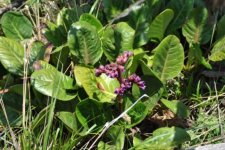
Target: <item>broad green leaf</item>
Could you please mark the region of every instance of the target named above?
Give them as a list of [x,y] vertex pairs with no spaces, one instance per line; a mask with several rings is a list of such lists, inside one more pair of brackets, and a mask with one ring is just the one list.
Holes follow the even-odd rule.
[[132,50],[133,48],[134,36],[135,32],[133,28],[131,28],[128,24],[124,22],[121,22],[116,24],[114,29],[115,33],[114,36],[115,34],[115,39],[116,49],[120,49],[119,50],[121,54],[122,52],[128,50]]
[[29,60],[30,58],[29,62],[31,67],[35,61],[39,60],[43,60],[44,58],[45,52],[45,48],[43,43],[38,41],[36,42],[34,42],[31,47],[30,55]]
[[51,53],[52,54],[57,53],[63,50],[63,48],[67,47],[67,44],[64,44],[60,46],[55,48]]
[[202,65],[209,69],[213,68],[211,66],[206,60],[203,56],[202,53],[202,51],[199,45],[193,44],[195,45],[191,45],[189,50],[188,55],[187,67],[188,69],[192,69],[192,68],[197,66],[201,64]]
[[140,88],[135,85],[132,88],[132,92],[133,96],[137,99],[138,98],[144,94],[146,94],[151,98],[148,98],[144,101],[142,102],[147,106],[148,112],[149,113],[151,113],[153,109],[157,104],[162,95],[163,91],[164,91],[164,87],[162,82],[158,79],[153,71],[142,61],[140,61],[141,66],[144,76],[141,76],[141,78],[145,83],[146,87],[145,90],[140,90]]
[[21,13],[20,12],[16,12],[10,11],[12,12],[8,12],[4,13],[4,14],[1,19],[1,25],[4,33],[6,37],[18,40],[22,40],[30,38],[32,35],[32,25],[28,18]]
[[112,126],[111,126],[107,132],[106,136],[110,139],[113,145],[115,145],[116,149],[118,150],[122,150],[124,146],[125,138],[125,133],[124,128],[120,126],[114,126],[116,125]]
[[153,136],[150,137],[144,140],[145,141],[140,141],[140,143],[134,147],[130,149],[140,150],[147,149],[156,149],[171,150],[178,146],[178,145],[190,140],[190,137],[187,132],[183,129],[176,127],[170,127],[172,128],[167,127],[163,127],[158,129],[153,132]]
[[61,31],[64,29],[62,29],[63,27],[62,26],[58,26],[55,24],[51,22],[47,22],[47,24],[46,22],[47,28],[43,31],[45,36],[48,40],[49,41],[55,46],[57,46],[57,47],[62,45],[66,43],[67,41],[67,33],[65,34]]
[[190,114],[190,110],[189,109],[183,102],[178,100],[174,100],[170,101],[165,99],[162,99],[161,102],[175,114],[179,117],[184,118],[188,118]]
[[94,126],[97,126],[97,130],[102,128],[102,127],[107,121],[111,120],[111,113],[109,109],[105,104],[95,100],[89,99],[85,100],[83,100],[79,103],[78,103],[75,111],[76,113],[77,118],[84,128],[89,129]]
[[211,51],[211,55],[209,56],[209,60],[214,61],[220,61],[225,60],[225,46],[224,41],[225,43],[225,37],[224,37],[216,43]]
[[154,49],[155,53],[152,67],[154,72],[155,72],[162,82],[166,83],[166,80],[171,79],[177,76],[181,71],[183,67],[184,61],[184,52],[183,47],[177,37],[173,35],[169,35]]
[[103,51],[106,56],[108,60],[112,61],[116,61],[115,60],[119,53],[119,49],[116,48],[114,34],[114,30],[112,26],[107,26],[107,27],[103,29],[103,33],[101,39],[102,43],[102,47]]
[[75,66],[74,72],[77,83],[80,83],[83,87],[90,98],[95,98],[102,102],[114,102],[112,101],[116,98],[116,94],[114,94],[115,89],[119,87],[119,84],[117,80],[115,79],[110,78],[105,75],[101,75],[100,77],[96,78],[94,72],[94,70],[90,68],[82,66]]
[[156,74],[150,67],[152,66],[147,65],[143,60],[139,60],[140,65],[141,63],[141,68],[144,75],[155,76],[156,76]]
[[102,141],[101,140],[98,144],[98,150],[109,150],[116,149],[115,145],[110,145]]
[[165,10],[155,17],[155,18],[152,22],[149,27],[148,37],[151,39],[156,40],[154,39],[161,41],[163,38],[166,30],[169,24],[173,18],[174,17],[174,13],[173,10],[169,9],[167,9]]
[[118,81],[119,80],[113,79],[104,74],[100,75],[102,76],[96,78],[97,80],[98,86],[102,92],[107,94],[115,96],[114,92],[116,88],[118,88],[120,85]]
[[168,6],[166,6],[174,11],[174,18],[168,27],[167,32],[167,33],[171,33],[175,31],[177,31],[175,30],[182,27],[182,26],[185,22],[193,7],[194,1],[195,0],[171,0],[168,4]]
[[4,37],[0,37],[0,61],[6,70],[10,72],[11,73],[18,75],[23,75],[23,71],[24,55],[24,48],[19,43],[12,39],[9,39]]
[[115,126],[111,126],[108,130],[106,134],[106,136],[109,141],[104,142],[102,141],[99,142],[98,146],[98,150],[104,150],[108,149],[111,150],[109,149],[123,150],[125,138],[125,132],[123,127],[122,126],[118,126],[114,125]]
[[65,46],[65,45],[59,49],[61,49],[61,50],[57,52],[56,50],[54,53],[51,53],[51,59],[52,63],[56,66],[58,66],[58,70],[65,70],[67,69],[66,66],[70,65],[68,64],[72,62],[68,61],[70,58],[68,57],[70,52],[69,48],[67,47],[69,46]]
[[72,130],[74,131],[78,131],[77,122],[76,118],[74,113],[69,112],[65,111],[59,111],[61,112],[57,112],[57,117],[68,127]]
[[67,76],[61,72],[59,72],[56,68],[52,67],[47,67],[49,68],[44,68],[40,70],[38,70],[32,73],[31,78],[31,85],[38,91],[43,94],[60,100],[67,101],[72,99],[75,98],[76,94],[68,93],[68,90],[73,90],[74,88],[74,80],[68,76]]
[[106,56],[110,61],[114,61],[119,54],[123,52],[128,50],[132,50],[133,48],[134,36],[134,32],[135,32],[128,24],[124,22],[121,22],[115,25],[108,26],[104,29],[103,30],[102,37],[101,35],[102,46],[104,53]]
[[152,17],[152,6],[146,5],[141,5],[132,10],[129,14],[127,18],[129,19],[128,22],[130,26],[134,29],[135,29],[135,33],[134,44],[134,48],[138,48],[146,44],[149,40],[148,36],[149,24],[151,23]]
[[[148,109],[147,104],[146,106],[143,102],[139,102],[126,114],[127,115],[123,117],[125,121],[126,122],[122,121],[125,123],[125,127],[128,128],[130,128],[138,124],[142,121],[143,121],[146,116],[148,113]],[[124,106],[123,110],[126,110],[127,109],[135,102],[134,99],[133,99],[129,97],[124,97],[123,100]]]
[[73,24],[68,34],[68,45],[72,54],[76,56],[79,60],[80,63],[89,64],[95,64],[101,58],[103,51],[101,47],[101,42],[97,32],[96,28],[92,26],[89,23],[81,21]]
[[135,73],[139,65],[139,62],[143,57],[146,53],[143,49],[139,48],[140,49],[135,49],[133,52],[134,55],[132,55],[134,56],[130,58],[126,66],[127,71],[128,69],[129,74],[131,74]]
[[44,69],[57,70],[56,68],[47,62],[45,61],[40,60],[36,62],[37,64],[38,66],[39,64],[39,69],[36,70]]
[[194,9],[193,9],[189,17],[189,18],[182,28],[182,32],[189,44],[205,44],[209,41],[211,37],[212,27],[207,24],[208,18],[208,12],[206,8],[196,8]]
[[104,11],[106,14],[106,16],[108,20],[112,19],[120,14],[123,10],[129,6],[129,3],[125,1],[117,0],[103,0],[103,5]]
[[63,34],[66,35],[69,30],[71,25],[75,22],[79,20],[80,14],[82,13],[79,7],[78,7],[71,9],[67,8],[63,8],[58,14],[57,19],[57,25]]
[[85,13],[81,15],[79,21],[83,21],[87,22],[91,25],[95,27],[96,27],[97,31],[99,32],[103,27],[100,21],[94,16],[90,14]]
[[127,18],[129,19],[129,26],[130,24],[132,28],[135,29],[134,48],[138,48],[144,45],[149,41],[149,37],[148,35],[150,23],[152,22],[152,18],[156,16],[160,12],[162,7],[164,7],[164,4],[165,2],[161,0],[148,0],[144,2],[146,3],[145,4],[133,7],[130,7],[133,9],[131,9],[132,11],[128,14]]
[[223,16],[219,21],[217,24],[216,33],[216,40],[218,40],[224,37],[225,36],[225,32],[224,28],[225,24],[225,15],[223,15]]
[[[164,86],[163,85],[159,79],[153,76],[142,76],[141,79],[145,82],[146,88],[146,89],[142,91],[137,85],[133,85],[132,89],[132,93],[133,95],[136,99],[143,95],[143,94],[147,94],[150,98],[148,98],[142,102],[147,107],[148,113],[151,113],[153,109],[157,104],[161,97],[164,90]],[[143,111],[144,113],[144,108]]]

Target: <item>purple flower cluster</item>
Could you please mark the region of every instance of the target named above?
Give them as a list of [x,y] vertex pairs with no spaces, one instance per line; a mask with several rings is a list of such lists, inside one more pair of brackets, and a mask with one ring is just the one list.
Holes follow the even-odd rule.
[[102,65],[97,69],[95,71],[95,75],[98,76],[99,76],[103,73],[104,73],[111,78],[118,78],[119,74],[119,71],[123,72],[124,70],[124,66],[119,65],[115,63],[110,63],[112,64],[108,64],[104,66]]
[[142,81],[140,77],[138,75],[134,74],[132,74],[132,75],[127,78],[128,79],[123,79],[121,84],[120,87],[115,90],[115,93],[121,95],[123,95],[125,91],[129,90],[130,89],[131,89],[133,83],[137,84],[140,88],[144,90],[146,86],[145,85],[144,81]]
[[120,83],[120,87],[115,90],[115,94],[122,95],[124,94],[124,92],[130,89],[131,89],[133,83],[137,84],[141,89],[145,89],[145,84],[138,75],[134,74],[133,74],[126,79],[123,79],[122,77],[122,73],[125,71],[124,66],[129,58],[129,57],[133,55],[133,53],[129,51],[125,51],[122,55],[118,56],[115,63],[108,64],[104,66],[102,65],[94,71],[96,76],[100,76],[103,72],[104,73],[111,78],[116,78],[118,79]]
[[125,51],[123,54],[117,57],[116,62],[118,64],[124,66],[129,58],[129,57],[133,55],[133,53],[129,51]]

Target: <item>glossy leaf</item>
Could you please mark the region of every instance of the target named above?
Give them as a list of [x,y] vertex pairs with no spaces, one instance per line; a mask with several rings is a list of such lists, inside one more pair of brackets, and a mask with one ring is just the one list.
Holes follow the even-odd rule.
[[128,69],[129,74],[131,74],[135,73],[139,65],[139,61],[143,58],[146,53],[143,49],[140,48],[138,49],[133,50],[133,55],[130,59],[130,62],[129,60],[126,66],[127,71]]
[[85,22],[77,22],[73,24],[68,34],[68,45],[72,54],[76,56],[79,60],[80,63],[89,64],[95,64],[101,58],[103,51],[101,47],[101,42],[98,34],[96,28],[90,25],[89,23]]
[[208,17],[207,9],[205,8],[197,8],[193,9],[189,17],[189,18],[182,28],[182,32],[189,44],[205,44],[209,41],[211,37],[211,33],[212,29],[207,23]]
[[153,17],[154,17],[159,14],[159,12],[163,6],[165,2],[160,0],[149,0],[144,2],[146,3],[143,5],[142,5],[131,7],[132,9],[130,10],[132,10],[129,14],[127,18],[129,19],[129,26],[130,24],[132,28],[135,29],[134,48],[141,48],[139,47],[146,45],[149,40],[148,31],[149,33],[149,27],[152,21]]
[[216,32],[216,39],[218,40],[224,37],[225,36],[225,32],[224,28],[225,24],[225,14],[219,21],[217,25]]
[[161,102],[175,114],[179,117],[184,118],[188,118],[190,114],[190,110],[189,109],[183,102],[178,100],[174,100],[170,101],[165,99],[162,99]]
[[107,27],[103,29],[103,33],[101,39],[102,43],[102,47],[105,55],[106,55],[107,59],[111,60],[109,61],[114,61],[118,55],[119,53],[119,49],[116,48],[114,34],[114,30],[112,26],[107,26]]
[[23,71],[24,55],[24,48],[19,43],[12,39],[9,39],[4,37],[0,37],[0,61],[6,70],[10,72],[11,73],[18,75],[23,75]]
[[167,7],[173,10],[174,12],[174,19],[173,19],[168,27],[167,33],[171,33],[175,31],[177,30],[175,29],[181,28],[183,24],[184,24],[192,9],[194,4],[194,0],[172,0],[168,3]]
[[115,31],[115,39],[116,49],[120,49],[119,50],[121,54],[122,52],[128,50],[132,50],[133,48],[134,36],[135,32],[133,28],[131,28],[128,24],[124,22],[121,22],[116,24],[114,29]]
[[111,127],[110,127],[106,134],[106,136],[109,141],[110,142],[106,142],[100,141],[98,145],[98,150],[114,149],[119,150],[123,150],[125,138],[125,133],[124,128],[120,126],[115,126],[115,125]]
[[152,67],[154,72],[155,72],[162,82],[166,83],[166,80],[171,79],[177,76],[181,71],[183,67],[184,59],[184,52],[183,47],[177,37],[173,35],[169,35],[154,49],[155,53]]
[[116,149],[115,145],[110,145],[102,141],[101,140],[98,144],[98,150],[107,150]]
[[26,39],[31,38],[32,34],[32,29],[33,27],[31,23],[28,18],[21,13],[20,12],[16,12],[10,11],[12,12],[8,12],[4,13],[4,14],[1,19],[1,23],[3,31],[6,37],[18,40],[22,40]]
[[137,99],[138,98],[144,94],[146,94],[151,98],[148,98],[142,102],[147,106],[148,112],[149,113],[150,113],[154,110],[153,109],[157,104],[161,97],[163,92],[164,92],[164,87],[163,83],[162,83],[151,69],[142,61],[140,61],[141,66],[144,76],[141,76],[141,79],[145,82],[146,86],[145,90],[140,90],[135,84],[132,88],[132,92],[133,96]]
[[[143,121],[146,116],[148,113],[148,109],[147,105],[146,105],[142,102],[138,102],[127,114],[125,117],[124,115],[125,125],[126,128],[130,128],[136,125],[142,121]],[[123,98],[124,102],[124,106],[123,110],[125,110],[129,108],[134,102],[134,98],[133,100],[129,97],[125,97]]]
[[72,9],[64,8],[61,10],[60,11],[57,16],[57,25],[59,29],[60,29],[62,33],[66,35],[69,30],[71,25],[75,22],[78,21],[81,13],[81,9],[80,11],[79,7],[77,7]]
[[61,31],[63,30],[62,27],[63,26],[58,26],[55,24],[51,22],[47,22],[46,25],[47,23],[47,28],[43,31],[45,36],[48,40],[49,41],[55,46],[60,46],[66,43],[67,39],[67,34],[65,34]]
[[118,88],[120,86],[119,82],[115,79],[111,78],[104,74],[101,75],[101,76],[97,78],[98,86],[102,92],[110,94],[115,96],[114,92],[116,88]]
[[101,128],[105,123],[111,119],[110,110],[107,110],[107,107],[104,107],[104,103],[102,103],[98,101],[90,99],[86,99],[88,100],[84,100],[77,104],[76,111],[76,115],[79,121],[85,129],[89,129],[94,126],[97,126],[97,130]]
[[45,48],[43,43],[41,42],[34,42],[31,47],[30,55],[29,59],[30,58],[29,62],[31,66],[35,61],[39,60],[43,60],[44,58],[45,52]]
[[66,70],[66,66],[69,65],[70,61],[69,62],[70,58],[68,57],[70,52],[70,51],[67,45],[66,47],[65,45],[59,49],[61,49],[61,50],[57,52],[58,51],[53,51],[55,52],[51,53],[51,59],[52,63],[56,66],[58,66],[58,70],[64,70],[62,71]]
[[65,111],[61,111],[57,113],[58,118],[68,127],[72,130],[75,131],[79,130],[78,129],[77,125],[77,121],[74,113],[69,112]]
[[112,101],[116,98],[116,94],[114,94],[115,89],[120,86],[117,80],[115,79],[110,78],[105,75],[102,75],[98,78],[96,78],[94,73],[93,69],[87,67],[81,66],[75,66],[74,72],[75,76],[77,82],[81,84],[90,98],[95,98],[102,102],[114,102]]
[[149,27],[148,37],[151,39],[156,40],[154,39],[161,41],[163,38],[166,30],[169,24],[173,18],[174,17],[174,13],[173,10],[169,9],[167,9],[165,10],[155,17],[155,18],[152,22]]
[[85,13],[81,15],[79,20],[82,21],[88,22],[89,24],[95,27],[96,27],[97,31],[99,32],[103,27],[100,21],[94,16],[90,14]]
[[135,29],[135,33],[134,44],[134,48],[138,48],[146,44],[149,40],[148,36],[149,24],[151,23],[152,19],[152,10],[151,6],[147,5],[142,5],[132,10],[128,17],[129,21],[129,26],[130,24],[132,28]]
[[107,15],[106,16],[108,20],[112,19],[118,15],[126,8],[129,6],[129,3],[124,1],[118,0],[103,0],[103,5],[104,11]]
[[191,45],[189,50],[188,55],[187,68],[190,69],[194,67],[196,67],[201,64],[202,65],[209,69],[212,69],[211,65],[207,62],[202,53],[202,51],[200,47],[198,46],[200,45],[193,44],[195,45]]
[[36,90],[45,95],[61,100],[66,101],[75,98],[76,94],[67,93],[69,92],[66,90],[73,90],[74,88],[74,80],[68,76],[56,70],[58,69],[55,68],[50,65],[49,66],[51,67],[40,69],[42,70],[37,70],[31,74],[31,84]]
[[209,57],[210,60],[213,61],[220,61],[225,60],[225,47],[224,43],[225,41],[225,37],[222,38],[222,39],[215,43],[215,44],[212,50],[211,51],[211,55]]
[[170,127],[163,127],[165,128],[160,128],[156,130],[153,132],[153,136],[148,138],[143,141],[141,141],[138,145],[131,149],[139,150],[148,149],[161,149],[170,150],[174,149],[178,145],[190,140],[190,137],[187,132],[183,129],[177,127],[173,127],[169,128]]

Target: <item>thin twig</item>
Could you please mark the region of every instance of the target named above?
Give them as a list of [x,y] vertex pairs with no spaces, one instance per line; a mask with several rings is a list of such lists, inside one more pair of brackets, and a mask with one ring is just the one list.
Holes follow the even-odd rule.
[[102,131],[92,144],[89,148],[88,150],[91,150],[94,146],[96,143],[105,132],[115,123],[130,111],[142,98],[147,97],[149,98],[149,96],[145,94],[143,95],[134,103],[126,110],[122,113],[116,118],[111,121],[112,122],[107,122],[104,126]]
[[120,14],[116,17],[110,21],[110,25],[111,24],[120,19],[127,16],[127,14],[128,16],[130,12],[132,12],[136,7],[137,9],[137,5],[138,6],[145,2],[145,0],[140,0],[135,3],[131,5]]
[[3,94],[9,92],[9,89],[2,89],[4,90],[0,90],[0,94]]
[[8,11],[14,8],[14,7],[18,7],[22,5],[24,3],[23,0],[18,0],[14,2],[13,2],[10,4],[2,8],[0,8],[0,15],[1,15],[7,11]]

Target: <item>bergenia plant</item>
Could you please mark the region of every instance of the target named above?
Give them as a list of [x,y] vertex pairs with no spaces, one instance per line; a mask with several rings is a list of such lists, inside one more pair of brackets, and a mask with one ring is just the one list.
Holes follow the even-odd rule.
[[111,78],[115,78],[119,81],[120,85],[120,87],[116,89],[115,89],[114,93],[118,95],[118,99],[119,103],[122,103],[122,99],[121,98],[123,94],[131,89],[133,84],[137,84],[140,88],[144,90],[146,86],[145,87],[145,82],[141,80],[141,79],[138,75],[134,74],[131,75],[126,78],[123,78],[123,75],[122,75],[125,70],[125,65],[130,57],[133,56],[133,53],[129,51],[125,51],[123,54],[117,57],[116,62],[111,63],[104,66],[102,65],[98,67],[95,71],[95,74],[97,77],[104,73],[105,74]]

